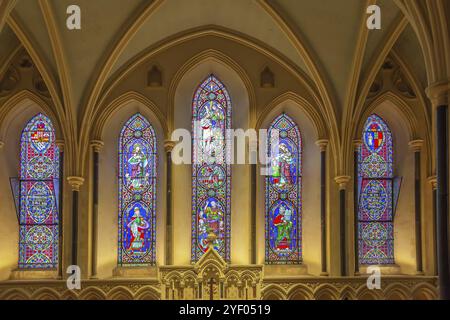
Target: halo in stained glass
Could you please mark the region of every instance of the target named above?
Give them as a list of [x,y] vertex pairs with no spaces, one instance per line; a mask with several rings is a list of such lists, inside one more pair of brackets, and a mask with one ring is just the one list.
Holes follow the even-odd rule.
[[363,139],[364,142],[359,151],[358,169],[361,188],[359,203],[358,223],[359,245],[359,260],[361,264],[394,264],[393,210],[393,144],[391,131],[384,120],[376,114],[369,116],[364,126]]
[[58,243],[59,223],[58,210],[56,200],[55,183],[59,178],[59,152],[55,142],[55,131],[49,118],[40,113],[33,117],[27,124],[22,132],[21,139],[21,157],[19,192],[20,196],[19,205],[20,211],[19,218],[20,228],[19,251],[19,268],[29,269],[34,268],[48,269],[56,268],[58,261]]
[[118,265],[123,266],[138,266],[151,265],[156,262],[156,185],[157,150],[156,138],[153,127],[139,112],[133,116],[127,121],[122,129],[119,140],[119,222]]
[[267,153],[271,168],[270,173],[265,180],[265,195],[266,227],[265,235],[266,239],[265,258],[267,264],[290,264],[302,262],[301,221],[301,147],[301,136],[298,128],[294,121],[286,114],[282,114],[273,121],[269,128]]
[[229,144],[226,138],[226,130],[231,128],[231,101],[227,90],[223,83],[214,75],[209,75],[199,86],[194,94],[192,105],[192,129],[193,133],[192,154],[193,163],[192,168],[192,248],[191,259],[194,263],[208,250],[207,238],[211,233],[215,235],[214,246],[217,251],[227,262],[230,258],[230,229],[231,197],[231,169],[229,159]]

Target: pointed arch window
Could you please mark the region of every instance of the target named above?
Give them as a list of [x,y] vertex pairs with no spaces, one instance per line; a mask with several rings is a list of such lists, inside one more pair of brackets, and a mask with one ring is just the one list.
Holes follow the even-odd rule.
[[154,129],[146,119],[139,113],[131,117],[125,124],[122,129],[119,140],[119,225],[118,262],[119,266],[128,266],[151,265],[155,263],[156,223],[156,215],[157,143]]
[[265,252],[265,259],[267,264],[278,264],[301,263],[302,259],[301,224],[301,213],[302,205],[301,201],[302,157],[302,144],[300,132],[294,121],[287,115],[283,113],[270,124],[268,135],[268,157],[271,161],[271,172],[265,179],[265,209],[266,219],[265,237],[266,241]]
[[359,254],[359,260],[361,264],[394,264],[394,228],[393,224],[394,212],[394,200],[393,151],[393,141],[391,132],[385,121],[379,115],[373,114],[367,118],[365,125],[362,138],[363,142],[359,152],[358,168],[359,176],[359,199],[358,222]]
[[230,220],[231,198],[231,170],[229,159],[230,152],[226,137],[226,130],[231,128],[231,102],[229,94],[222,82],[213,75],[209,75],[198,87],[194,95],[192,106],[193,153],[192,178],[192,248],[191,261],[197,261],[208,248],[208,235],[215,236],[214,246],[218,253],[228,262],[230,257]]
[[58,263],[58,246],[59,224],[58,204],[59,168],[59,151],[55,141],[55,131],[50,119],[43,114],[39,113],[30,120],[22,131],[21,140],[19,191],[19,224],[20,228],[19,245],[19,268],[30,269],[30,268],[49,269],[56,268]]

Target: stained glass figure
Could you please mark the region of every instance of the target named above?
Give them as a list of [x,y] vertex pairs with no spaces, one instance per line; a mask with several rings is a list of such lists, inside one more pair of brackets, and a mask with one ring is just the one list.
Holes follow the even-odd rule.
[[156,210],[157,144],[154,129],[142,115],[138,113],[131,117],[126,123],[122,129],[119,140],[119,222],[118,265],[123,266],[130,266],[151,265],[155,263],[156,223]]
[[394,264],[394,256],[393,197],[393,147],[392,134],[385,121],[377,115],[373,114],[367,120],[364,127],[363,138],[363,143],[359,151],[359,166],[358,164],[360,190],[359,200],[358,223],[359,245],[359,260],[361,264]]
[[20,233],[19,238],[19,268],[28,269],[32,268],[47,269],[56,268],[58,263],[58,242],[59,224],[57,195],[56,191],[59,177],[59,152],[55,142],[55,131],[49,118],[42,114],[37,114],[28,123],[22,132],[21,139],[20,171],[19,188],[20,192],[19,215]]
[[193,151],[192,180],[192,248],[191,261],[197,261],[208,248],[208,235],[214,235],[214,247],[225,260],[229,261],[230,253],[230,216],[231,194],[231,169],[229,159],[229,150],[230,144],[226,136],[226,129],[231,129],[231,101],[227,89],[214,75],[209,75],[200,85],[194,95],[192,107]]
[[267,264],[286,264],[301,263],[302,259],[301,226],[301,177],[302,167],[301,152],[302,146],[301,136],[298,127],[290,117],[284,113],[275,119],[269,127],[267,152],[271,167],[270,173],[265,179],[265,212],[266,218],[265,237],[266,241],[265,252],[265,259]]

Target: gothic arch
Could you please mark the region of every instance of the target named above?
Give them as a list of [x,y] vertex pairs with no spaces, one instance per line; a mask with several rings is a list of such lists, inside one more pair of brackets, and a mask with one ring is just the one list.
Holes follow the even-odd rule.
[[287,295],[287,299],[290,300],[314,300],[314,294],[312,290],[307,286],[302,284],[299,284],[290,289]]
[[285,300],[286,295],[284,291],[280,286],[276,285],[269,285],[269,286],[263,289],[261,293],[262,299],[263,300]]
[[157,182],[156,189],[156,263],[162,264],[164,260],[165,214],[166,196],[164,191],[166,178],[164,141],[166,129],[156,106],[150,101],[135,93],[127,93],[110,104],[98,118],[97,125],[93,130],[93,139],[103,141],[104,145],[99,154],[99,186],[99,200],[98,205],[99,211],[99,221],[103,221],[102,227],[98,229],[98,254],[98,273],[98,277],[110,277],[118,264],[118,235],[119,197],[118,193],[119,173],[118,169],[119,159],[119,137],[123,127],[132,116],[139,113],[148,121],[153,128],[156,139],[158,162],[157,160],[156,175]]
[[0,110],[0,128],[2,128],[0,131],[0,141],[5,140],[5,136],[8,125],[16,117],[25,110],[27,104],[33,104],[37,106],[44,114],[50,118],[55,129],[55,132],[57,139],[64,140],[64,133],[62,130],[61,121],[56,115],[52,107],[45,101],[35,93],[28,90],[21,90],[9,98],[1,105]]
[[166,118],[159,108],[157,107],[155,103],[145,96],[138,92],[134,91],[128,91],[116,98],[107,105],[99,109],[101,110],[96,116],[93,127],[91,131],[91,136],[97,140],[101,140],[106,123],[114,116],[114,114],[124,106],[130,103],[134,103],[143,105],[151,111],[151,112],[158,121],[158,124],[162,127],[163,131],[163,135],[166,140],[169,136],[168,128],[166,122],[167,122]]
[[207,61],[214,61],[215,63],[222,64],[233,70],[237,74],[238,74],[246,89],[249,102],[250,122],[250,128],[256,116],[256,98],[253,85],[245,70],[236,62],[222,52],[212,49],[210,49],[194,56],[186,62],[183,65],[177,72],[170,83],[168,91],[168,125],[171,130],[175,130],[174,123],[175,101],[175,94],[180,83],[183,77],[197,66]]
[[[315,142],[326,137],[325,125],[312,106],[293,93],[289,92],[274,99],[264,110],[258,118],[256,129],[267,129],[277,117],[284,113],[295,123],[298,128],[301,138],[301,172],[302,176],[301,187],[301,208],[302,260],[302,265],[296,265],[290,272],[304,273],[306,266],[311,274],[320,274],[319,266],[313,262],[319,259],[321,239],[319,237],[319,218],[315,213],[320,211],[319,203],[315,200],[320,196],[320,188],[315,182],[320,175],[320,149]],[[265,177],[258,174],[256,178],[256,240],[257,245],[256,252],[257,263],[265,263],[265,232],[266,218],[265,214],[266,209],[265,202]],[[278,265],[277,267],[271,266],[266,266],[266,272],[272,271],[278,273],[275,269],[281,268],[286,270],[294,267],[290,266]],[[263,169],[265,164],[258,164],[257,170]]]

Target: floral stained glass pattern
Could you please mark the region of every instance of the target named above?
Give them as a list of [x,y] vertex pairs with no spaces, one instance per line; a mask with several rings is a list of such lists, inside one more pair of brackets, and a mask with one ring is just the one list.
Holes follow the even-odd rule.
[[209,75],[201,84],[195,92],[192,105],[193,153],[192,178],[192,248],[191,261],[197,261],[208,248],[208,235],[215,235],[214,246],[217,251],[225,260],[229,261],[230,253],[230,225],[231,179],[231,169],[228,157],[230,153],[226,137],[226,130],[231,128],[231,101],[225,86],[213,75]]
[[49,269],[56,268],[58,263],[58,239],[59,227],[58,206],[56,190],[59,185],[59,152],[55,142],[55,131],[49,118],[42,114],[38,114],[28,122],[21,135],[20,178],[19,188],[20,198],[19,222],[20,226],[19,238],[19,268],[30,268]]
[[358,218],[359,250],[359,260],[361,264],[394,264],[394,251],[393,204],[394,200],[393,191],[393,146],[392,135],[387,125],[383,119],[373,113],[367,120],[364,127],[363,138],[363,143],[359,152],[359,167],[358,165],[360,189]]
[[302,169],[301,156],[301,136],[298,127],[290,117],[285,114],[282,114],[274,120],[269,128],[268,137],[268,158],[271,162],[271,168],[270,175],[266,177],[265,185],[266,239],[265,258],[267,264],[278,264],[301,263],[302,259],[301,226],[301,173]]
[[140,114],[136,114],[127,121],[121,132],[119,140],[119,222],[118,265],[123,266],[129,266],[150,265],[155,263],[156,219],[156,184],[157,152],[156,137],[153,129],[149,122]]

